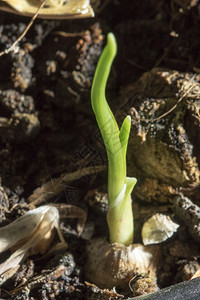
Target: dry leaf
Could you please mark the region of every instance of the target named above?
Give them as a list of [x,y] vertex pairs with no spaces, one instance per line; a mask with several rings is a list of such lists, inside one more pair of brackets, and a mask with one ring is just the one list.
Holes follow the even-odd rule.
[[[42,7],[38,16],[39,18],[62,19],[80,18],[89,17],[93,17],[94,13],[89,0],[47,0],[43,8]],[[42,4],[43,0],[0,0],[0,9],[5,11],[26,16],[33,16],[36,12],[40,5]]]

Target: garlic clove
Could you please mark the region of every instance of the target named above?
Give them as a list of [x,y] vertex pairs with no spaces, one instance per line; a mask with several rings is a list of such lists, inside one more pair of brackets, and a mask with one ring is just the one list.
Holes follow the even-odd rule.
[[85,267],[85,271],[86,279],[91,282],[102,288],[112,288],[115,286],[119,286],[121,287],[128,284],[132,277],[137,274],[145,274],[149,272],[151,273],[151,276],[155,277],[157,266],[159,247],[158,245],[146,246],[146,247],[141,244],[134,244],[127,246],[120,244],[116,243],[110,244],[106,241],[101,239],[97,239],[90,242],[87,248],[87,252],[88,256]]

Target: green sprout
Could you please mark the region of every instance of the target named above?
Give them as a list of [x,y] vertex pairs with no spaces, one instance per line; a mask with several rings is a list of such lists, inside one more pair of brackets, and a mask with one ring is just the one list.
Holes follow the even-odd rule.
[[136,178],[126,177],[126,155],[128,142],[131,126],[131,117],[127,116],[123,121],[120,131],[112,112],[106,100],[105,93],[106,86],[112,63],[117,51],[117,47],[115,38],[113,34],[109,32],[107,39],[107,44],[104,49],[98,62],[93,81],[91,93],[91,97],[92,107],[96,117],[97,122],[103,138],[108,158],[108,194],[109,208],[107,216],[107,220],[109,229],[109,237],[111,243],[117,242],[126,245],[133,243],[134,224],[133,226],[133,216],[131,198],[131,193],[136,182]]

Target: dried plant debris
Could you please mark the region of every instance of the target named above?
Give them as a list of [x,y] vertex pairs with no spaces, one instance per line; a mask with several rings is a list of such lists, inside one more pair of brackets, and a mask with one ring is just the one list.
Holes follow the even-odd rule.
[[[51,299],[61,294],[68,295],[72,295],[74,294],[79,295],[84,284],[79,283],[78,278],[69,277],[73,272],[76,266],[73,255],[68,251],[57,256],[58,260],[51,265],[52,261],[50,258],[50,261],[46,263],[46,267],[40,275],[32,276],[33,267],[30,262],[22,266],[23,268],[20,273],[14,275],[15,283],[15,287],[9,293],[10,295],[18,297],[23,297],[24,294],[30,297],[33,296],[34,299]],[[27,271],[31,274],[26,274]]]
[[[200,173],[197,162],[199,147],[199,107],[200,103],[199,98],[200,91],[199,78],[199,74],[181,73],[175,71],[160,69],[154,69],[149,72],[145,73],[136,83],[123,90],[121,97],[124,97],[125,103],[122,109],[132,115],[132,136],[128,153],[130,168],[137,178],[143,178],[143,181],[139,182],[136,188],[136,194],[144,200],[146,194],[149,201],[155,199],[160,202],[166,202],[168,192],[168,199],[170,198],[170,194],[174,195],[176,188],[185,187],[198,182]],[[163,194],[161,188],[152,193],[152,198],[145,185],[145,178],[156,179],[158,184],[162,184]]]
[[[93,17],[94,13],[90,4],[90,0],[70,0],[66,1],[62,0],[47,0],[44,6],[40,9],[39,16],[40,18],[59,19],[71,19],[76,18]],[[16,14],[20,14],[26,16],[33,16],[37,10],[44,1],[45,0],[30,0],[32,1],[24,0],[4,0],[0,2],[0,10],[10,12]]]
[[[1,283],[2,283],[13,275],[19,267],[20,263],[25,260],[28,256],[33,255],[38,253],[43,254],[48,251],[48,253],[55,250],[67,248],[67,245],[59,228],[59,222],[60,218],[78,218],[77,229],[78,237],[82,234],[86,222],[87,214],[82,208],[76,206],[63,204],[60,204],[55,206],[47,205],[36,208],[27,212],[12,223],[0,228],[0,254],[8,250],[12,250],[13,254],[0,265],[0,275],[3,275]],[[55,228],[57,232],[60,240],[52,249],[48,249],[53,239],[55,232]]]
[[138,274],[139,275],[135,275],[131,280],[130,279],[129,286],[134,296],[139,296],[144,295],[155,292],[159,290],[156,280],[156,278],[148,275],[149,274],[144,275]]
[[[20,47],[16,46],[13,50],[15,52],[10,52],[10,54],[2,57],[1,61],[3,70],[7,71],[11,68],[16,74],[15,67],[21,67],[21,72],[22,74],[25,70],[28,75],[32,70],[33,65],[35,60],[29,56],[39,46],[41,46],[42,42],[50,33],[55,27],[59,25],[59,21],[53,21],[40,21],[40,24],[33,24],[31,30],[35,31],[34,32],[33,36],[25,35],[21,42]],[[11,17],[11,21],[6,24],[1,25],[0,28],[1,37],[0,42],[1,48],[7,48],[6,45],[11,47],[18,37],[22,35],[26,28],[27,24],[23,22],[17,23],[18,22],[13,22]],[[12,65],[10,59],[14,60]],[[21,66],[23,65],[26,67],[25,69]],[[24,54],[29,54],[28,56]],[[6,68],[7,65],[7,70]]]
[[49,200],[54,197],[59,195],[61,192],[65,190],[66,183],[69,182],[80,179],[82,177],[93,174],[97,173],[105,169],[105,166],[95,166],[93,167],[89,167],[70,173],[65,173],[61,175],[57,178],[48,181],[40,187],[35,190],[32,195],[28,197],[28,202],[34,204],[32,205],[37,205],[41,203]]
[[86,281],[85,283],[87,287],[87,300],[94,300],[101,299],[99,300],[117,299],[124,299],[124,296],[118,293],[113,289],[112,290],[106,289],[101,289],[97,286]]
[[190,199],[180,194],[174,203],[174,211],[176,215],[186,226],[189,232],[194,239],[195,241],[200,242],[200,207],[192,202]]
[[142,240],[144,245],[155,244],[161,243],[171,237],[177,230],[179,226],[177,223],[173,222],[170,216],[165,215],[160,213],[157,213],[147,220],[144,224],[142,230]]
[[54,234],[54,228],[57,230],[61,243],[66,244],[59,228],[59,212],[55,207],[46,205],[37,208],[29,211],[24,215],[13,222],[1,228],[0,229],[0,253],[1,253],[7,250],[12,249],[13,253],[10,257],[0,264],[0,273],[2,279],[1,283],[2,283],[14,274],[12,273],[16,271],[20,264],[27,256],[32,255],[37,253],[44,254],[47,250],[52,241]]

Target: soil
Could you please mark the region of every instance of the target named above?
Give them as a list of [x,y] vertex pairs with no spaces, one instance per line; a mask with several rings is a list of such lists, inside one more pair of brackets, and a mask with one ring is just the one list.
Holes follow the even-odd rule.
[[[199,194],[200,99],[200,38],[199,34],[200,18],[200,5],[198,1],[129,1],[106,0],[95,4],[96,14],[94,18],[75,20],[36,20],[21,42],[11,52],[0,57],[0,175],[1,179],[0,198],[0,219],[1,227],[9,224],[35,207],[46,204],[66,205],[61,216],[60,229],[69,248],[48,252],[42,254],[30,255],[7,280],[1,280],[0,299],[124,299],[151,292],[152,288],[148,278],[136,277],[126,289],[104,290],[87,281],[84,275],[85,250],[89,239],[96,237],[108,237],[106,221],[107,201],[106,189],[107,175],[107,159],[103,143],[90,105],[90,90],[96,65],[106,40],[107,33],[111,31],[116,35],[118,51],[107,86],[107,98],[120,123],[123,116],[129,113],[132,118],[132,130],[128,152],[128,175],[137,177],[138,182],[133,194],[135,223],[135,243],[141,243],[141,226],[147,218],[158,212],[170,215],[181,225],[177,232],[171,238],[160,245],[162,262],[157,273],[157,287],[162,288],[197,276],[200,269],[199,220]],[[25,17],[0,12],[0,51],[7,49],[25,29],[30,19]],[[81,238],[76,230],[77,218],[81,218],[83,211],[88,215]],[[5,259],[5,252],[0,257],[1,264]]]

